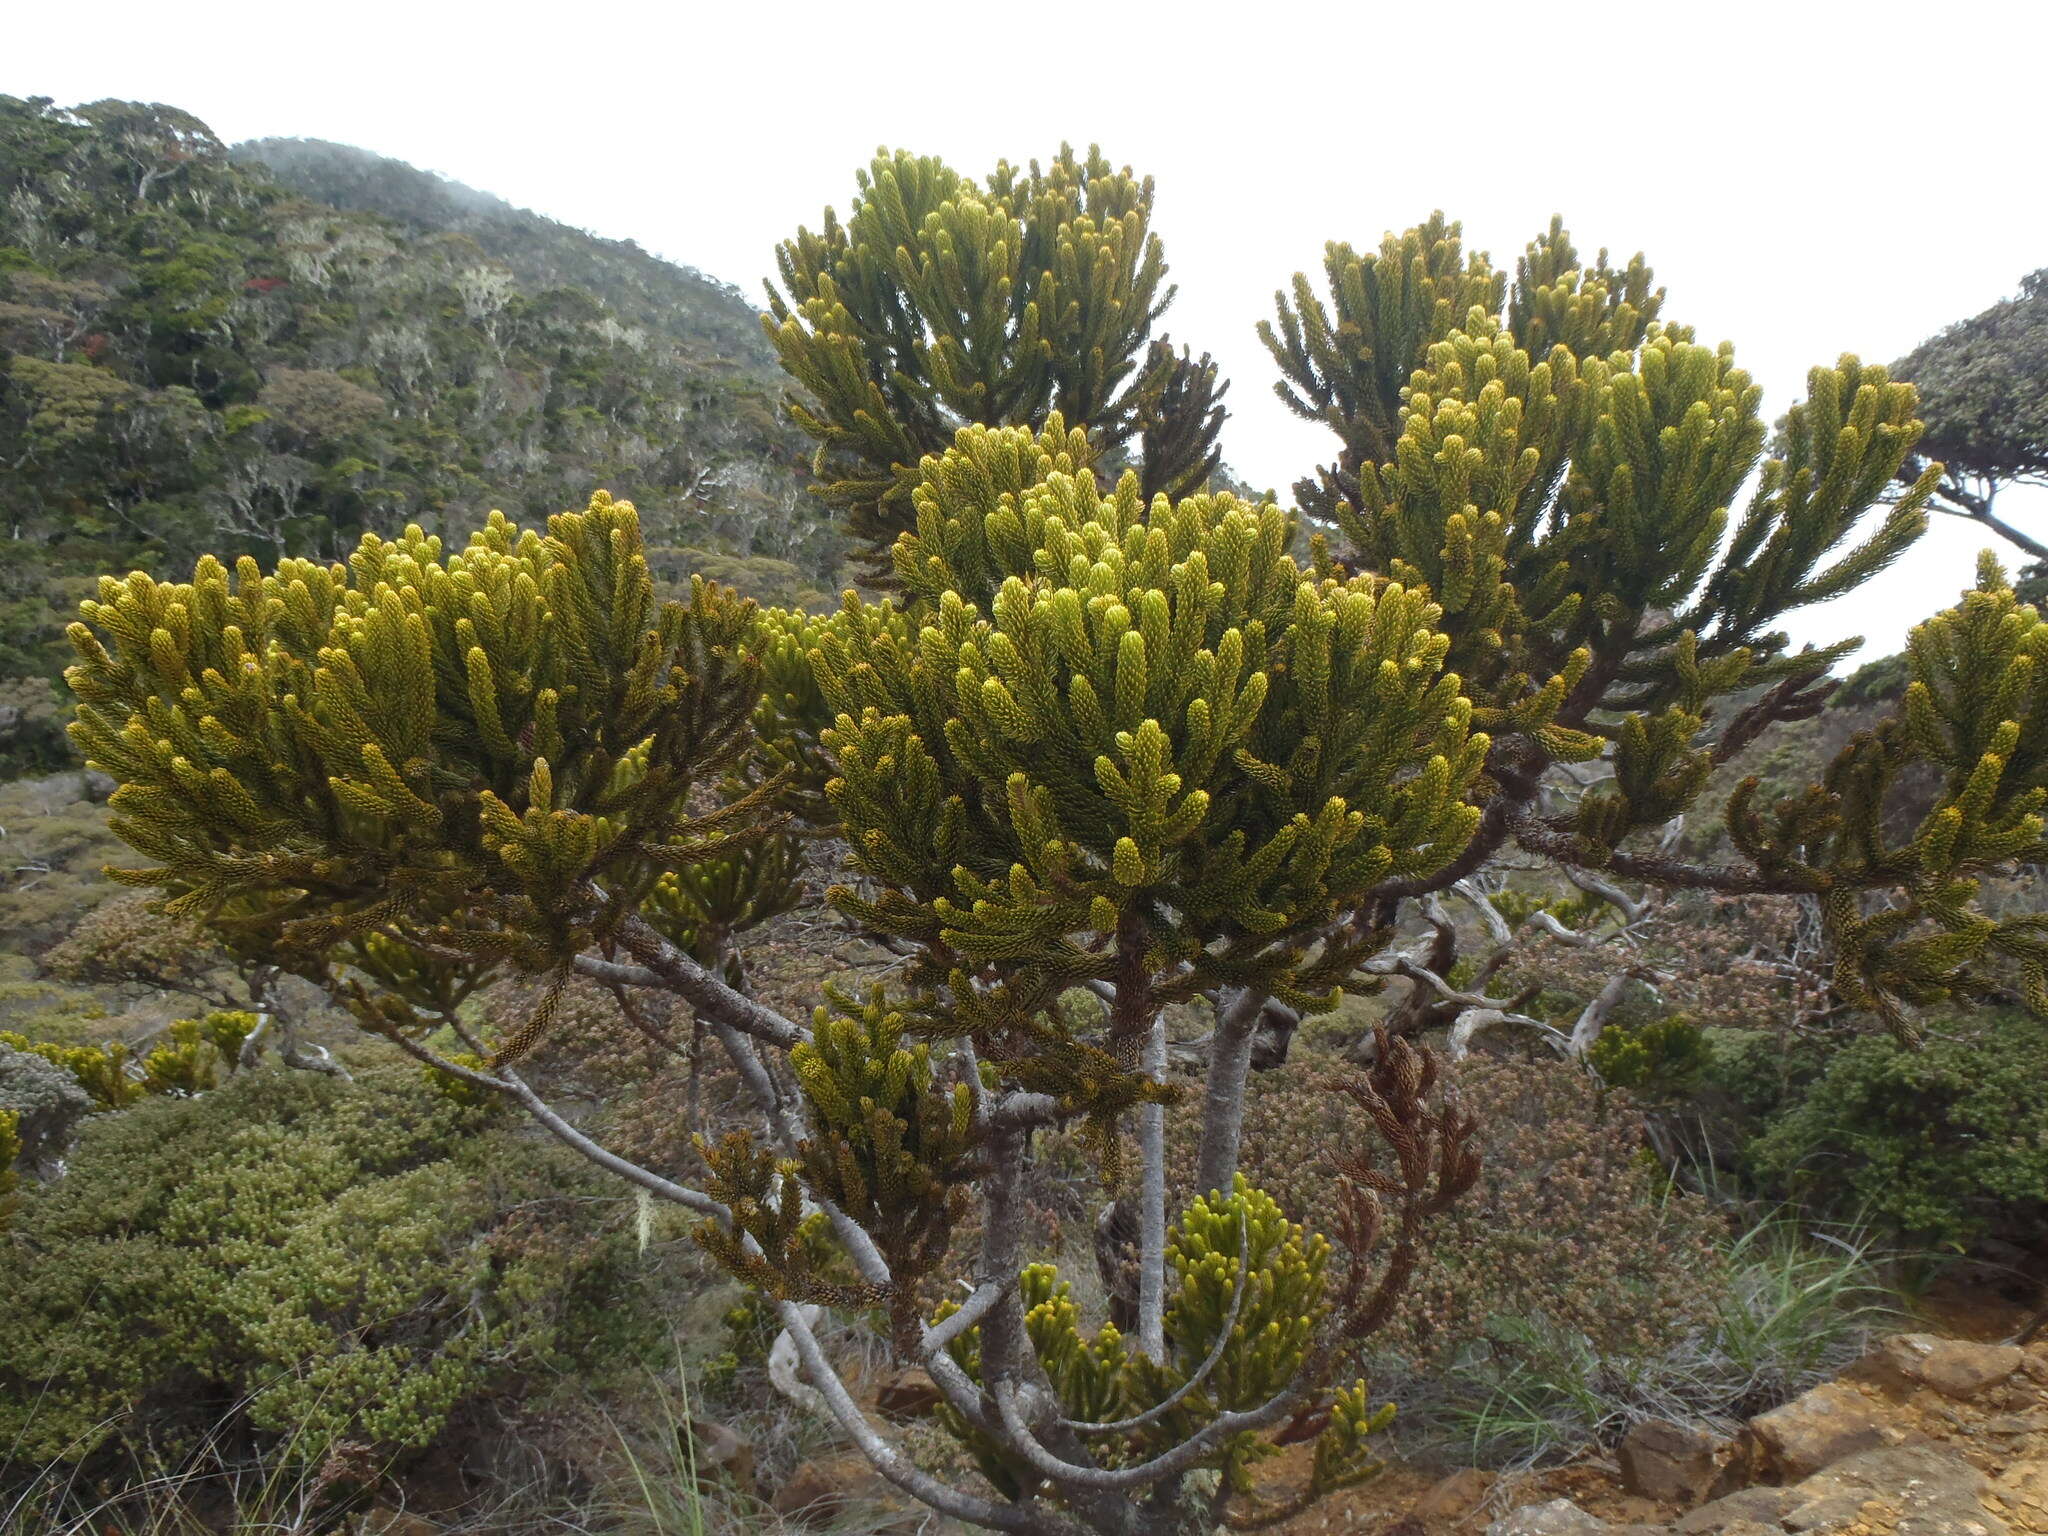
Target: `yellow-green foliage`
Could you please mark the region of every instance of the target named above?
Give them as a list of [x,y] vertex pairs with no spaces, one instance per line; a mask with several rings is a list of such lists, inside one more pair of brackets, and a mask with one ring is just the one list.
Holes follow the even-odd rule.
[[[467,956],[441,948],[431,954],[382,932],[369,932],[352,939],[343,952],[349,966],[389,998],[400,999],[413,1010],[445,1019],[491,977],[495,960],[485,947]],[[475,925],[456,914],[435,935],[443,940],[451,936],[447,930],[460,926],[471,931],[470,943],[476,944]]]
[[[1359,465],[1390,460],[1401,431],[1400,404],[1414,366],[1429,346],[1449,335],[1474,308],[1497,311],[1506,293],[1506,280],[1481,253],[1463,251],[1459,227],[1439,213],[1399,236],[1388,233],[1377,250],[1361,257],[1347,242],[1330,242],[1323,263],[1332,301],[1326,308],[1305,275],[1294,276],[1291,300],[1276,294],[1278,327],[1262,321],[1258,329],[1286,375],[1275,391],[1298,414],[1333,428],[1343,439],[1346,457],[1340,472],[1296,487],[1304,508],[1326,523],[1333,522]],[[1651,301],[1644,281],[1632,295],[1635,308],[1654,314],[1661,292]]]
[[[502,1106],[503,1100],[495,1091],[479,1086],[436,1065],[423,1064],[420,1069],[423,1079],[437,1093],[467,1108],[485,1112]],[[490,1065],[484,1058],[470,1051],[444,1050],[439,1053],[448,1063],[477,1072],[487,1071]]]
[[[794,1047],[789,1059],[807,1110],[808,1134],[791,1160],[780,1159],[743,1132],[730,1133],[714,1146],[698,1139],[710,1176],[707,1187],[734,1213],[731,1231],[709,1218],[696,1227],[697,1239],[728,1271],[775,1296],[862,1307],[887,1300],[896,1323],[908,1325],[921,1282],[945,1255],[948,1237],[964,1208],[969,1156],[973,1148],[971,1088],[937,1083],[929,1044],[906,1039],[906,1021],[877,986],[863,1003],[829,987],[830,1008],[817,1009],[811,1039]],[[819,1221],[804,1214],[804,1196],[831,1201],[868,1231],[893,1272],[888,1292],[840,1277]],[[767,1258],[747,1254],[741,1238],[750,1236]]]
[[598,492],[587,511],[550,518],[546,537],[494,515],[457,555],[413,527],[394,543],[367,534],[345,567],[289,559],[271,576],[246,559],[233,575],[209,557],[186,583],[107,579],[70,634],[81,660],[67,675],[81,702],[73,736],[83,753],[118,778],[114,830],[156,863],[123,878],[183,890],[173,909],[208,910],[230,898],[256,901],[243,928],[312,950],[392,924],[441,924],[480,899],[497,898],[504,931],[485,937],[457,924],[437,938],[542,963],[574,945],[592,915],[584,883],[601,876],[627,899],[605,910],[631,911],[660,874],[746,827],[742,815],[701,836],[692,830],[683,803],[700,778],[731,764],[746,745],[756,669],[735,650],[751,606],[698,582],[690,604],[656,604],[633,509]]
[[[1083,1424],[1114,1424],[1172,1404],[1140,1426],[1089,1439],[1106,1466],[1144,1461],[1183,1441],[1222,1414],[1258,1408],[1293,1381],[1306,1360],[1323,1314],[1330,1244],[1287,1219],[1272,1200],[1239,1174],[1230,1197],[1213,1194],[1196,1199],[1169,1234],[1165,1332],[1171,1346],[1169,1360],[1155,1363],[1132,1348],[1112,1323],[1087,1332],[1071,1290],[1050,1264],[1030,1265],[1019,1277],[1028,1337],[1067,1418]],[[1338,1397],[1338,1409],[1317,1443],[1311,1497],[1361,1480],[1378,1470],[1365,1450],[1365,1439],[1392,1420],[1392,1406],[1369,1412],[1363,1382]],[[1021,1488],[1034,1481],[1027,1464],[1011,1459],[958,1415],[942,1408],[941,1419],[1000,1487]],[[1229,1438],[1200,1465],[1218,1468],[1242,1495],[1252,1492],[1251,1467],[1277,1451],[1264,1437],[1250,1432]],[[951,1353],[971,1376],[980,1373],[980,1329],[956,1339]],[[940,1322],[956,1308],[948,1301],[933,1318]]]
[[[835,711],[824,700],[810,658],[828,631],[843,631],[856,621],[842,607],[826,615],[782,609],[760,611],[747,640],[749,651],[762,665],[763,692],[754,720],[764,767],[785,779],[784,802],[806,821],[828,825],[834,817],[824,791],[835,770],[819,738],[833,723]],[[862,611],[860,623],[886,619],[907,639],[909,622],[892,604]]]
[[[980,1175],[974,1099],[1021,1089],[1054,1097],[1008,1110],[1078,1117],[1112,1183],[1124,1112],[1173,1095],[1139,1047],[1165,1008],[1229,990],[1323,1011],[1388,935],[1398,904],[1511,847],[1659,881],[1816,894],[1839,948],[1836,993],[1908,1027],[1911,1004],[1990,991],[1982,960],[2002,959],[2048,1011],[2048,918],[1991,919],[1973,904],[1986,869],[2048,856],[2048,628],[1987,568],[1978,592],[1919,631],[1901,716],[1842,755],[1824,786],[1766,809],[1738,793],[1728,826],[1755,866],[1693,871],[1628,841],[1686,810],[1717,765],[1766,724],[1820,708],[1813,685],[1843,650],[1792,653],[1780,617],[1856,586],[1920,533],[1932,466],[1852,545],[1918,438],[1912,389],[1851,358],[1813,372],[1767,460],[1759,392],[1732,357],[1665,319],[1647,266],[1582,260],[1559,224],[1528,246],[1512,285],[1439,217],[1365,256],[1330,247],[1328,305],[1301,281],[1269,336],[1291,404],[1339,431],[1344,456],[1302,500],[1344,533],[1342,550],[1277,506],[1204,491],[1219,414],[1214,370],[1147,342],[1165,298],[1148,183],[1066,151],[1047,171],[1001,168],[982,186],[904,153],[876,160],[849,221],[785,245],[770,326],[824,485],[898,598],[770,615],[694,579],[690,603],[657,603],[635,511],[601,493],[539,534],[494,515],[459,554],[419,532],[363,540],[346,565],[201,561],[190,583],[107,579],[73,630],[78,746],[120,780],[113,827],[156,866],[126,873],[224,932],[241,955],[321,976],[386,1033],[449,1015],[501,963],[548,974],[538,1009],[497,1058],[518,1056],[551,1024],[579,953],[629,954],[723,1029],[740,1005],[648,931],[743,974],[726,940],[796,899],[792,810],[843,836],[860,882],[830,893],[840,913],[910,954],[900,997],[832,998],[812,1031],[746,1019],[788,1047],[807,1117],[787,1138],[698,1140],[712,1202],[697,1236],[727,1269],[776,1298],[890,1309],[900,1337],[945,1248],[959,1186]],[[408,1216],[442,1187],[419,1166],[343,1194],[271,1129],[250,1172],[258,1212],[318,1194],[289,1240],[237,1228],[207,1178],[179,1184],[223,1276],[224,1346],[251,1359],[260,1414],[412,1444],[511,1343],[477,1318],[432,1354],[363,1337],[322,1355],[331,1321],[474,1291],[477,1273]],[[1137,1359],[1113,1328],[1090,1333],[1050,1269],[1026,1270],[1027,1334],[1070,1417],[1157,1415],[1101,1437],[1102,1460],[1126,1465],[1284,1390],[1323,1391],[1326,1246],[1243,1178],[1191,1205],[1167,1244],[1166,1358]],[[1358,1096],[1400,1156],[1403,1180],[1349,1162],[1363,1186],[1408,1199],[1393,1283],[1412,1279],[1413,1212],[1437,1212],[1477,1177],[1462,1118],[1421,1109],[1434,1070],[1382,1043],[1382,1086]],[[1336,1396],[1303,1500],[1371,1472],[1367,1440],[1385,1421],[1359,1385]],[[202,1085],[201,1035],[187,1029],[132,1077],[115,1057],[80,1058],[107,1096]],[[1948,777],[1920,831],[1894,845],[1880,823],[1886,785],[1920,759]],[[817,1237],[819,1202],[868,1230],[894,1278],[853,1281]],[[1040,1477],[956,1421],[988,1476],[1016,1495]],[[1116,1000],[1090,1038],[1057,1005],[1077,983],[1103,983]],[[1241,1497],[1266,1443],[1239,1435],[1209,1460]],[[1613,773],[1573,792],[1549,771],[1599,756]],[[933,1068],[933,1038],[966,1039],[957,1081]],[[1344,1317],[1354,1334],[1378,1328],[1392,1293]],[[1437,1197],[1421,1197],[1430,1135],[1442,1141]],[[1440,1304],[1462,1277],[1423,1273]]]
[[777,252],[783,293],[770,289],[771,314],[763,321],[787,374],[806,391],[788,402],[795,421],[819,443],[814,466],[826,501],[848,512],[849,528],[887,568],[889,543],[907,523],[920,459],[947,448],[954,423],[1032,424],[1057,411],[1084,433],[1089,457],[1141,438],[1147,489],[1185,494],[1216,469],[1221,387],[1208,357],[1192,362],[1149,334],[1169,298],[1161,243],[1150,227],[1154,188],[1092,149],[1084,161],[1064,145],[1058,158],[1023,173],[1004,163],[980,185],[932,157],[880,154],[859,178],[861,190],[843,226],[829,209],[821,232],[801,230]]
[[930,1273],[945,1253],[947,1236],[964,1207],[972,1146],[973,1091],[965,1081],[945,1086],[936,1081],[929,1043],[906,1040],[906,1021],[876,986],[864,1002],[828,988],[831,1007],[816,1010],[812,1040],[794,1048],[789,1062],[808,1106],[812,1133],[800,1149],[807,1185],[814,1195],[830,1198],[874,1236],[903,1289]]
[[513,1137],[480,1133],[477,1112],[427,1091],[407,1066],[362,1068],[353,1084],[306,1073],[249,1073],[198,1099],[157,1098],[88,1122],[63,1180],[23,1192],[13,1243],[0,1247],[0,1436],[21,1462],[78,1461],[120,1444],[174,1455],[214,1429],[218,1414],[247,1414],[243,1426],[287,1441],[286,1457],[316,1463],[336,1439],[360,1440],[387,1451],[430,1444],[459,1405],[586,1360],[631,1319],[628,1236],[587,1221],[564,1226],[562,1193],[598,1186],[576,1162]]
[[1506,888],[1489,898],[1496,909],[1513,930],[1540,912],[1547,912],[1566,928],[1576,930],[1599,915],[1604,905],[1598,898],[1586,895],[1560,897]]
[[121,1109],[150,1094],[192,1096],[216,1087],[222,1066],[233,1071],[243,1040],[256,1025],[255,1015],[237,1011],[216,1011],[202,1018],[178,1020],[167,1026],[151,1049],[133,1063],[128,1045],[118,1041],[78,1046],[31,1040],[17,1033],[0,1030],[0,1044],[36,1054],[69,1073],[89,1095],[98,1111]]
[[1681,1015],[1670,1015],[1630,1028],[1610,1027],[1602,1031],[1587,1054],[1588,1063],[1604,1082],[1620,1087],[1668,1092],[1684,1088],[1705,1069],[1709,1052],[1702,1029]]
[[[1230,1341],[1205,1380],[1162,1420],[1158,1449],[1191,1435],[1217,1413],[1255,1408],[1291,1382],[1303,1364],[1319,1322],[1330,1244],[1286,1219],[1272,1199],[1239,1175],[1231,1198],[1204,1194],[1193,1201],[1168,1239],[1168,1263],[1177,1283],[1167,1291],[1166,1327],[1174,1359],[1164,1366],[1134,1356],[1132,1400],[1141,1409],[1166,1398],[1198,1372],[1226,1330]],[[1248,1434],[1234,1442],[1224,1470],[1241,1493],[1250,1492],[1249,1466],[1274,1451],[1263,1437]]]
[[96,1110],[118,1109],[136,1101],[148,1091],[142,1081],[128,1075],[129,1048],[119,1041],[87,1046],[69,1046],[33,1041],[15,1032],[0,1032],[0,1044],[37,1055],[70,1074],[90,1097]]
[[220,1051],[216,1044],[203,1036],[201,1021],[183,1019],[168,1026],[161,1041],[142,1060],[142,1086],[145,1092],[191,1096],[215,1087]]
[[[1847,543],[1904,463],[1920,431],[1912,388],[1851,357],[1809,373],[1809,398],[1790,410],[1744,511],[1732,510],[1766,443],[1760,393],[1724,344],[1710,349],[1661,316],[1664,298],[1639,254],[1622,268],[1581,255],[1559,222],[1529,244],[1511,284],[1440,215],[1362,256],[1343,244],[1329,247],[1327,300],[1300,276],[1264,336],[1285,377],[1279,393],[1298,413],[1333,427],[1344,443],[1339,462],[1296,487],[1305,509],[1344,528],[1347,561],[1430,591],[1481,730],[1530,732],[1548,755],[1571,760],[1612,744],[1613,778],[1579,796],[1571,830],[1595,863],[1632,830],[1664,823],[1699,792],[1714,762],[1701,737],[1711,700],[1768,683],[1820,676],[1844,649],[1795,654],[1775,625],[1784,612],[1846,592],[1897,558],[1923,529],[1933,469],[1910,486],[1860,544]],[[1541,717],[1569,701],[1568,720],[1551,726]]]
[[[1876,1010],[1904,1040],[1919,1031],[1910,1009],[1956,997],[1983,997],[1997,982],[1984,963],[1998,960],[2017,970],[2030,1007],[2048,1011],[2048,915],[2021,913],[1993,918],[1976,903],[1983,874],[2005,864],[2039,862],[2048,849],[2048,622],[2016,597],[1993,555],[1984,553],[1975,590],[1915,628],[1907,646],[1910,680],[1897,714],[1857,737],[1830,765],[1825,782],[1766,811],[1755,803],[1755,780],[1746,781],[1729,803],[1729,834],[1762,867],[1787,874],[1819,894],[1836,950],[1832,986],[1845,1003]],[[1909,837],[1895,838],[1885,826],[1886,793],[1905,768],[1926,762],[1943,776],[1936,801]],[[1872,907],[1858,898],[1861,889],[1896,885],[1901,898]]]
[[[1299,277],[1264,337],[1286,377],[1281,396],[1343,439],[1341,460],[1298,488],[1305,508],[1344,528],[1342,561],[1429,591],[1478,728],[1540,748],[1531,766],[1605,749],[1614,772],[1515,834],[1526,846],[1601,866],[1631,837],[1686,810],[1718,763],[1773,720],[1810,716],[1823,696],[1804,692],[1845,650],[1794,651],[1779,623],[1786,613],[1846,593],[1898,558],[1919,534],[1942,468],[1914,455],[1922,430],[1914,388],[1850,356],[1809,372],[1807,398],[1791,406],[1768,443],[1759,392],[1725,344],[1710,348],[1668,318],[1644,260],[1585,259],[1558,222],[1529,245],[1510,284],[1440,216],[1364,255],[1330,246],[1327,298]],[[1752,779],[1728,803],[1727,830],[1759,874],[1721,876],[1722,890],[1756,883],[1817,896],[1836,952],[1835,994],[1913,1036],[1915,1008],[2010,987],[2013,972],[2034,1004],[2048,1009],[2048,924],[2036,917],[1993,919],[1975,901],[1986,870],[2039,857],[2048,771],[2044,628],[1989,563],[1975,592],[1916,631],[1898,715],[1847,748],[1812,789],[1768,802]],[[1917,762],[1945,775],[1944,795],[1909,838],[1884,827],[1887,794]],[[1511,758],[1489,765],[1512,789],[1529,768]],[[1704,740],[1713,713],[1727,722],[1718,742]],[[1318,567],[1339,569],[1339,557],[1319,546]]]
[[[1267,941],[1327,921],[1343,901],[1384,878],[1432,870],[1461,850],[1478,820],[1466,797],[1485,755],[1427,595],[1369,578],[1320,579],[1287,557],[1287,516],[1222,495],[1143,503],[1134,474],[1105,496],[1057,419],[1046,431],[964,429],[946,455],[926,462],[916,493],[918,526],[897,542],[897,566],[914,595],[904,614],[849,598],[840,624],[819,629],[812,666],[835,725],[823,735],[839,770],[829,794],[862,871],[882,886],[875,900],[835,892],[841,909],[880,930],[1064,981],[1106,973],[1111,961],[1092,939],[1138,908],[1166,954],[1192,966],[1184,990],[1245,978],[1313,1006],[1334,976],[1297,970],[1301,956]],[[1210,941],[1231,932],[1248,936],[1223,951]]]
[[669,940],[707,963],[718,964],[731,937],[794,908],[803,897],[801,846],[792,836],[772,835],[750,842],[726,854],[662,873],[642,906],[642,915]]

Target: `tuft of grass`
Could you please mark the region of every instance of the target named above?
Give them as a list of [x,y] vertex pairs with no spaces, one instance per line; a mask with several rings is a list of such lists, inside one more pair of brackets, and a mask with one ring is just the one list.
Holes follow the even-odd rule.
[[1879,1327],[1906,1319],[1904,1301],[1889,1275],[1892,1256],[1878,1248],[1865,1224],[1808,1225],[1788,1211],[1774,1214],[1740,1234],[1731,1245],[1730,1288],[1722,1301],[1712,1341],[1724,1369],[1725,1414],[1738,1418],[1767,1410],[1826,1378],[1862,1353]]
[[[678,1341],[673,1391],[658,1373],[649,1373],[661,1431],[656,1443],[669,1451],[660,1466],[624,1431],[608,1411],[602,1412],[637,1498],[606,1511],[619,1521],[619,1529],[646,1533],[650,1536],[705,1536],[708,1529],[705,1492],[701,1484],[687,1373]],[[740,1497],[736,1491],[725,1491],[725,1497]]]
[[304,1452],[295,1434],[266,1458],[231,1452],[224,1436],[236,1433],[234,1418],[224,1419],[206,1440],[178,1462],[135,1466],[117,1489],[86,1485],[76,1464],[54,1462],[33,1472],[13,1492],[0,1492],[0,1530],[24,1536],[211,1536],[228,1529],[240,1536],[290,1536],[330,1528],[333,1502],[318,1465],[327,1458]]
[[1696,1422],[1723,1432],[1819,1383],[1862,1354],[1876,1330],[1908,1316],[1867,1226],[1816,1226],[1783,1209],[1753,1222],[1728,1241],[1719,1296],[1710,1319],[1662,1350],[1645,1354],[1601,1353],[1584,1334],[1539,1317],[1490,1320],[1486,1345],[1464,1354],[1409,1416],[1427,1438],[1457,1449],[1474,1464],[1526,1468],[1592,1444],[1614,1445],[1634,1422],[1653,1417]]

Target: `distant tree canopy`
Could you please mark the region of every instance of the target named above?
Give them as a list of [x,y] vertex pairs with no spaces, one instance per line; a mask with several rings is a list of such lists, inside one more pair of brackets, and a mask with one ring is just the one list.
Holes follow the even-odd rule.
[[1928,461],[1939,461],[1946,467],[1931,507],[1978,521],[2027,552],[2036,561],[2048,560],[2048,539],[2034,537],[1993,511],[1999,492],[2014,485],[2048,486],[2048,267],[2023,277],[2019,293],[1943,330],[1897,362],[1894,372],[1917,387],[1927,430],[1901,477],[1913,478]]
[[352,213],[377,216],[416,234],[449,233],[466,236],[528,289],[576,289],[596,299],[622,323],[660,333],[684,355],[774,381],[774,354],[760,334],[755,303],[732,285],[652,255],[632,240],[609,240],[509,204],[492,195],[356,148],[319,140],[268,138],[238,144],[229,151],[235,162],[263,171],[301,195]]

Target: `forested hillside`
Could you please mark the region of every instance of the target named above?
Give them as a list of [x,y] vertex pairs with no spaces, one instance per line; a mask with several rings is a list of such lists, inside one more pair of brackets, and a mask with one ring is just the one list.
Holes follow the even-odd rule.
[[303,196],[351,212],[378,215],[414,233],[463,234],[530,288],[578,287],[600,298],[621,320],[665,332],[682,353],[714,367],[738,367],[779,392],[784,380],[758,322],[756,303],[738,289],[645,252],[632,240],[607,240],[512,205],[502,199],[354,147],[313,139],[267,138],[235,145],[230,152],[236,163],[266,169],[275,180]]
[[77,108],[0,96],[0,713],[0,768],[34,766],[62,753],[51,681],[67,658],[61,628],[99,571],[180,572],[201,551],[335,558],[365,529],[396,531],[409,522],[460,538],[494,507],[525,522],[585,501],[592,485],[636,501],[670,578],[694,569],[734,576],[770,599],[813,601],[833,588],[841,545],[803,489],[806,440],[780,417],[774,365],[751,306],[734,290],[623,243],[597,239],[397,163],[334,145],[272,140],[230,151],[204,123],[171,107],[107,101]]

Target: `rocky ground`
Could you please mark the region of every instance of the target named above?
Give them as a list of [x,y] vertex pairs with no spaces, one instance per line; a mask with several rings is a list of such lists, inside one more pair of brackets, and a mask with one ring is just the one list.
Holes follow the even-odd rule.
[[1715,1436],[1681,1425],[1649,1420],[1632,1428],[1611,1465],[1558,1469],[1515,1493],[1516,1508],[1488,1519],[1500,1503],[1484,1473],[1456,1473],[1433,1486],[1409,1509],[1404,1536],[1485,1530],[1486,1536],[1985,1536],[2048,1533],[2048,1340],[2026,1348],[1911,1332],[1889,1336],[1844,1375],[1748,1422],[1736,1437]]
[[[1752,1419],[1733,1437],[1657,1420],[1636,1424],[1615,1453],[1509,1477],[1470,1467],[1443,1473],[1401,1466],[1281,1528],[1298,1536],[1351,1532],[1404,1536],[1944,1536],[2048,1536],[2048,1337],[2026,1347],[1922,1332],[1888,1335],[1845,1374]],[[800,1524],[842,1525],[857,1506],[870,1514],[855,1523],[879,1531],[899,1528],[881,1512],[892,1507],[906,1534],[925,1523],[851,1453],[805,1464],[782,1488],[761,1491],[778,1514]],[[928,1403],[929,1386],[905,1377],[876,1394],[891,1417],[915,1417]],[[742,1451],[721,1445],[708,1458],[728,1471],[746,1472]],[[1266,1473],[1285,1483],[1289,1469],[1284,1461]]]

